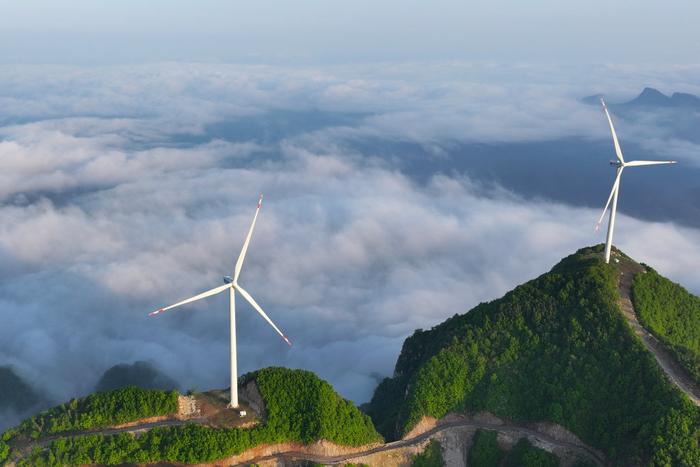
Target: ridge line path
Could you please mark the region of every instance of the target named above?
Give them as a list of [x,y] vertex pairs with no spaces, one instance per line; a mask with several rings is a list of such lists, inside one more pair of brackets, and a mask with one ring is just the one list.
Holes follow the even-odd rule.
[[641,341],[644,346],[654,357],[667,378],[686,395],[696,406],[700,406],[700,387],[693,380],[687,372],[675,359],[660,341],[641,325],[639,321],[631,299],[631,288],[635,272],[624,268],[620,273],[618,281],[618,287],[620,296],[619,305],[624,317],[635,334]]
[[608,465],[603,454],[592,448],[582,442],[578,443],[557,439],[541,431],[519,425],[482,422],[460,416],[460,418],[441,422],[435,427],[413,437],[384,444],[359,452],[331,456],[309,453],[302,451],[287,451],[256,457],[234,465],[239,466],[245,466],[271,460],[282,459],[289,461],[297,461],[302,460],[330,465],[345,463],[352,460],[374,454],[412,446],[427,440],[439,432],[453,428],[473,428],[519,435],[531,439],[539,440],[552,445],[569,450],[594,461],[598,465],[603,466]]

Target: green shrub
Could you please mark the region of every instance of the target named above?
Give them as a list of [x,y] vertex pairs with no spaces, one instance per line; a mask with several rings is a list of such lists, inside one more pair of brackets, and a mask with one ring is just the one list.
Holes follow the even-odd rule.
[[506,467],[559,467],[559,461],[555,455],[532,445],[527,439],[522,438],[508,454],[506,461]]
[[468,453],[468,460],[467,464],[471,466],[488,467],[498,467],[504,455],[497,442],[497,433],[494,431],[489,431],[477,430],[474,436],[473,441]]
[[412,467],[444,467],[444,460],[442,454],[442,448],[440,443],[433,439],[428,444],[423,452],[412,457]]
[[35,438],[46,435],[75,431],[89,430],[117,425],[140,419],[157,416],[162,416],[176,413],[178,409],[178,396],[176,391],[147,390],[134,387],[128,387],[108,392],[99,392],[80,399],[74,399],[62,405],[52,408],[26,420],[20,425],[19,429],[22,434]]
[[7,459],[10,453],[10,448],[8,444],[4,441],[0,439],[0,466]]

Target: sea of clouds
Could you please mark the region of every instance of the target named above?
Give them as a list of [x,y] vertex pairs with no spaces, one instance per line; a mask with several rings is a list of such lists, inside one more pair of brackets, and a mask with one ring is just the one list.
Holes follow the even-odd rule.
[[[585,80],[578,71],[450,62],[315,68],[190,64],[81,68],[38,66],[0,66],[0,365],[8,364],[54,402],[91,391],[104,370],[117,363],[149,360],[186,388],[226,387],[228,379],[228,320],[225,297],[219,296],[156,318],[147,318],[150,311],[220,284],[222,276],[231,273],[261,191],[266,196],[240,281],[293,341],[291,349],[240,299],[238,303],[239,368],[245,372],[270,365],[306,368],[328,380],[345,396],[359,403],[367,401],[380,378],[390,375],[404,339],[418,328],[428,328],[549,270],[560,258],[604,238],[591,230],[599,211],[545,199],[523,199],[505,187],[472,178],[467,174],[436,173],[420,184],[358,142],[380,139],[421,144],[439,157],[455,142],[537,141],[573,136],[598,140],[610,137],[597,109],[581,104],[579,97],[605,90],[629,99],[645,84],[697,92],[700,69],[683,67],[663,71],[602,67],[590,71]],[[699,293],[700,231],[672,223],[648,222],[620,215],[615,242],[627,253]],[[267,116],[284,111],[292,129],[283,133],[235,132],[236,122],[255,121],[264,126]],[[650,122],[619,122],[620,127],[651,147],[666,137]],[[308,114],[351,116],[339,124],[305,124]],[[212,137],[208,129],[221,121],[233,124],[230,135]],[[692,143],[674,141],[699,158]]]

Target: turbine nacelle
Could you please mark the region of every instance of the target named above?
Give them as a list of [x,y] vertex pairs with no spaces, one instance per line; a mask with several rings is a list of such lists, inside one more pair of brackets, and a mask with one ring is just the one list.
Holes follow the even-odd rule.
[[233,282],[233,278],[231,276],[225,275],[227,276],[223,276],[223,282],[226,284],[232,284]]
[[612,166],[617,167],[621,167],[624,165],[621,161],[617,160],[610,160],[609,163]]

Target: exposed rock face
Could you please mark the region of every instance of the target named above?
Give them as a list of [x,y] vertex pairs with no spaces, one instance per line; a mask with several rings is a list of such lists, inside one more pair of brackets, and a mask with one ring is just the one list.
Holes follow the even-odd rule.
[[264,401],[254,380],[251,380],[240,389],[239,390],[239,397],[249,405],[256,413],[259,420],[266,420],[266,414]]

